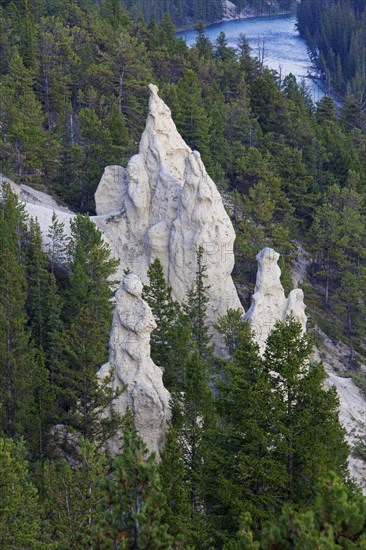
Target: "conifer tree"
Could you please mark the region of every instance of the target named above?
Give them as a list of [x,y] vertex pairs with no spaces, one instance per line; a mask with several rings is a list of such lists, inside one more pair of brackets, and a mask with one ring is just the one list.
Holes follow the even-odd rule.
[[51,268],[51,272],[54,273],[57,265],[61,266],[62,264],[66,263],[66,256],[67,246],[64,223],[59,221],[57,214],[53,211],[51,224],[47,233],[48,241],[46,249]]
[[33,338],[39,347],[44,349],[45,343],[46,333],[48,329],[48,314],[46,302],[47,300],[47,291],[50,280],[50,276],[47,269],[47,259],[42,250],[42,239],[40,227],[37,221],[31,218],[29,222],[29,234],[27,246],[26,263],[27,287],[27,307],[29,320],[31,324]]
[[112,402],[120,395],[120,391],[112,387],[113,373],[102,379],[98,379],[97,372],[105,360],[105,349],[103,345],[103,336],[98,323],[87,310],[83,310],[74,320],[64,335],[63,346],[63,356],[57,376],[57,391],[61,413],[61,419],[71,430],[81,434],[83,438],[94,443],[99,447],[103,446],[120,428],[120,417],[111,406]]
[[0,433],[11,437],[18,436],[25,433],[26,428],[31,420],[29,416],[33,406],[32,383],[35,372],[35,359],[30,340],[30,334],[27,330],[26,299],[26,283],[24,261],[24,240],[26,216],[22,207],[9,185],[4,185],[0,199],[0,382],[2,389],[0,396]]
[[286,475],[283,481],[282,492],[286,500],[303,505],[314,497],[314,488],[319,480],[332,470],[345,479],[347,475],[348,447],[344,438],[345,432],[338,419],[339,402],[335,387],[327,390],[322,388],[326,375],[321,363],[310,363],[310,355],[312,351],[312,344],[308,337],[302,335],[300,324],[290,318],[284,323],[277,322],[267,341],[264,357],[264,367],[268,373],[273,373],[270,379],[273,392],[277,399],[278,429],[282,437],[277,449],[277,458],[286,467]]
[[122,442],[122,454],[116,457],[112,466],[111,475],[102,480],[101,487],[103,494],[99,504],[100,517],[96,526],[94,543],[96,548],[100,549],[109,548],[124,548],[129,549],[148,548],[152,550],[169,550],[172,546],[172,539],[167,531],[168,527],[162,521],[165,503],[165,498],[161,487],[155,455],[148,456],[148,449],[134,428],[131,414],[127,413],[125,420]]
[[209,287],[204,283],[207,276],[206,271],[207,269],[204,263],[204,248],[200,245],[197,252],[196,276],[191,289],[188,293],[187,300],[186,311],[190,321],[191,329],[191,338],[197,349],[200,357],[207,360],[212,351],[212,347],[210,346],[211,336],[209,335],[208,328],[206,324],[206,312],[209,299],[208,300],[207,291]]
[[26,449],[23,441],[14,442],[12,439],[0,438],[0,545],[2,549],[19,548],[29,548],[35,550],[50,547],[43,543],[45,539],[42,535],[42,528],[40,514],[40,505],[36,488],[32,483],[29,471],[29,465],[26,458]]
[[222,375],[217,381],[217,396],[216,403],[218,422],[207,433],[205,464],[205,500],[214,537],[221,544],[233,538],[240,528],[243,514],[248,513],[253,517],[253,529],[258,532],[266,519],[274,517],[280,506],[282,484],[286,468],[276,457],[273,451],[281,441],[281,436],[277,431],[278,414],[276,398],[272,391],[269,377],[264,369],[257,344],[252,341],[249,326],[241,320],[242,326],[238,333],[238,339],[233,359],[225,364]]
[[162,267],[159,259],[155,259],[148,269],[149,285],[144,287],[144,297],[151,307],[157,326],[151,336],[151,355],[155,363],[164,369],[163,377],[164,383],[168,390],[181,390],[183,385],[184,364],[190,351],[190,328],[188,319],[179,303],[173,300],[171,294],[171,290],[166,284]]
[[159,365],[165,366],[166,362],[166,356],[169,352],[171,346],[169,340],[169,331],[177,315],[178,305],[171,297],[171,288],[167,287],[162,266],[160,261],[157,257],[150,265],[148,271],[149,285],[144,287],[143,297],[149,304],[152,310],[157,325],[157,329],[153,331],[151,338],[151,343],[153,351],[152,354],[153,360]]
[[[117,262],[111,259],[109,247],[104,243],[100,232],[88,217],[78,215],[71,223],[71,238],[69,247],[70,259],[70,277],[65,310],[65,328],[62,339],[63,351],[55,372],[57,390],[61,419],[70,428],[98,445],[103,445],[118,429],[120,420],[118,415],[109,407],[119,393],[110,386],[113,374],[102,380],[98,379],[97,372],[106,360],[112,315],[110,283],[107,278],[114,273]],[[58,342],[54,335],[54,351],[58,353]]]
[[304,512],[300,512],[288,505],[285,506],[279,519],[274,523],[265,527],[262,536],[262,547],[270,550],[287,549],[301,550],[305,548],[344,549],[360,549],[366,547],[366,500],[359,490],[355,490],[346,485],[340,477],[331,472],[327,477],[323,478],[317,487],[315,502],[310,510]]
[[197,149],[202,155],[203,161],[209,170],[212,162],[210,150],[210,136],[209,132],[210,122],[204,108],[202,98],[202,93],[197,76],[191,69],[188,69],[183,77],[181,77],[177,85],[177,97],[179,105],[179,109],[175,118],[178,129],[184,138],[193,149]]
[[66,459],[60,459],[51,462],[47,461],[42,467],[42,508],[43,516],[47,518],[49,531],[53,541],[61,548],[90,548],[92,544],[94,527],[98,517],[97,505],[102,497],[102,491],[99,485],[101,478],[105,476],[108,470],[108,463],[105,455],[98,453],[94,445],[90,442],[81,439],[79,443],[80,447],[80,461],[72,467]]
[[38,100],[33,90],[33,81],[31,70],[26,68],[17,48],[15,48],[11,57],[8,74],[2,80],[1,104],[2,110],[1,161],[10,174],[15,175],[20,179],[35,178],[44,170],[44,166],[56,153],[54,147],[54,139],[46,135],[43,125],[44,117],[41,104]]
[[189,548],[196,535],[192,532],[192,524],[193,508],[189,498],[189,487],[186,479],[184,458],[177,431],[171,426],[167,435],[166,442],[160,458],[159,471],[162,489],[166,498],[166,504],[163,519],[169,526],[169,532],[182,547]]
[[118,261],[110,258],[110,250],[103,240],[102,234],[88,216],[77,215],[71,223],[71,238],[69,246],[70,264],[69,263],[70,279],[66,312],[67,317],[71,322],[84,310],[88,311],[93,319],[98,322],[101,334],[104,339],[102,346],[106,347],[110,330],[112,306],[109,301],[111,297],[111,288],[108,280],[115,272]]

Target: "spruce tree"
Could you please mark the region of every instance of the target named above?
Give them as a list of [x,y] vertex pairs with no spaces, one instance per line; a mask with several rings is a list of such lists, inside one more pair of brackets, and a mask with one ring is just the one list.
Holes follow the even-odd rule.
[[162,489],[166,498],[166,504],[163,519],[169,526],[169,532],[178,543],[179,546],[189,549],[195,535],[192,530],[192,524],[193,508],[189,498],[189,486],[186,479],[185,472],[185,466],[183,452],[177,431],[171,426],[168,432],[165,445],[160,458],[159,471]]
[[[97,372],[107,359],[107,351],[112,317],[111,290],[108,279],[115,271],[117,261],[110,259],[110,248],[104,243],[100,232],[88,217],[79,215],[71,223],[71,237],[69,247],[70,260],[69,264],[70,276],[65,302],[64,315],[65,328],[62,337],[62,352],[57,361],[55,371],[56,386],[61,419],[70,429],[75,430],[85,438],[94,442],[98,445],[102,445],[119,429],[119,418],[109,407],[119,393],[112,388],[111,383],[114,374],[102,380],[98,379]],[[59,354],[59,342],[53,333],[53,352]]]
[[282,486],[285,475],[285,465],[278,461],[273,450],[281,443],[282,437],[277,428],[278,416],[276,397],[272,390],[269,377],[264,369],[257,344],[252,341],[249,326],[241,320],[242,324],[233,358],[224,365],[223,371],[216,383],[217,387],[216,409],[218,417],[216,425],[212,426],[207,435],[205,466],[205,502],[208,509],[212,532],[219,544],[232,540],[241,527],[243,513],[249,513],[252,517],[254,530],[258,533],[264,521],[275,516],[280,507]]
[[160,261],[157,257],[150,265],[148,271],[149,285],[144,287],[143,297],[149,304],[152,310],[157,325],[157,329],[153,331],[151,338],[152,354],[153,360],[159,365],[165,366],[167,362],[166,358],[171,349],[171,344],[169,341],[169,331],[176,317],[179,306],[172,298],[171,293],[171,288],[167,287],[162,266]]
[[106,349],[110,330],[112,311],[110,300],[112,294],[109,279],[114,274],[119,261],[110,258],[110,248],[104,243],[102,235],[88,216],[77,215],[75,219],[71,221],[71,237],[69,245],[70,264],[69,262],[70,277],[66,310],[66,316],[72,322],[83,310],[88,311],[90,315],[99,325],[101,334],[104,339],[102,346]]
[[64,223],[59,221],[57,214],[53,211],[51,224],[49,227],[47,235],[48,241],[46,247],[47,253],[51,268],[51,272],[54,273],[57,266],[61,266],[66,263],[66,256],[67,246]]

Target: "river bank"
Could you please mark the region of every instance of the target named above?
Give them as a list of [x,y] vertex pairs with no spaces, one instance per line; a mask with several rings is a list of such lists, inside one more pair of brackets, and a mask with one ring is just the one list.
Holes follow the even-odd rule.
[[[249,7],[245,8],[238,13],[235,5],[229,0],[225,0],[223,18],[219,20],[206,24],[206,29],[212,26],[232,21],[252,19],[263,18],[269,18],[291,16],[296,17],[296,10],[281,10],[276,3],[267,4],[268,9],[259,11]],[[185,31],[195,30],[197,22],[181,27],[177,27],[177,33],[181,33]]]
[[[309,78],[309,74],[313,74],[314,70],[308,54],[306,42],[300,37],[296,27],[296,18],[295,14],[285,15],[238,18],[206,26],[205,33],[214,45],[221,31],[225,33],[227,42],[230,47],[236,48],[241,34],[245,35],[251,49],[251,55],[261,58],[266,66],[278,73],[281,80],[291,73],[300,81],[304,79],[308,87],[314,102],[318,101],[325,94],[317,82]],[[177,35],[182,37],[186,42],[188,46],[194,45],[197,35],[195,30],[178,31]]]

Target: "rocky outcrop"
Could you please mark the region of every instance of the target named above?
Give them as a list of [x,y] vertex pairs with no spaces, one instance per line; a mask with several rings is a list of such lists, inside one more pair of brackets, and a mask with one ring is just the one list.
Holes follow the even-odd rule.
[[12,189],[25,204],[26,210],[30,217],[37,219],[41,229],[43,240],[43,244],[47,249],[48,239],[47,234],[52,221],[53,212],[56,212],[59,221],[64,223],[65,233],[66,237],[70,235],[70,222],[76,215],[66,207],[59,205],[51,195],[34,189],[26,185],[20,185],[15,183],[11,180],[0,174],[0,187],[4,184],[9,184]]
[[277,320],[284,321],[289,314],[300,323],[305,333],[307,317],[306,319],[303,291],[299,289],[292,290],[287,299],[280,279],[281,271],[277,263],[280,255],[272,249],[267,247],[262,250],[256,257],[258,264],[258,269],[255,290],[252,299],[252,303],[250,308],[246,313],[245,318],[249,323],[262,353],[264,352],[266,341]]
[[140,144],[139,154],[132,157],[125,169],[117,166],[107,167],[96,192],[96,204],[97,216],[94,220],[112,249],[113,255],[121,260],[120,273],[127,267],[147,283],[147,268],[155,258],[160,258],[173,297],[183,303],[195,277],[196,267],[196,254],[199,246],[203,246],[207,275],[206,285],[210,285],[209,294],[208,322],[212,325],[230,308],[242,309],[231,275],[234,264],[233,246],[235,235],[231,222],[224,208],[221,197],[214,183],[207,173],[199,153],[191,150],[181,137],[172,119],[170,110],[159,97],[157,86],[150,85],[149,113]]
[[[191,150],[181,137],[172,119],[170,110],[159,97],[157,87],[151,84],[148,118],[141,140],[138,154],[131,158],[126,168],[118,166],[108,166],[105,170],[95,195],[97,216],[92,217],[112,251],[112,256],[120,260],[117,277],[121,278],[126,267],[147,283],[147,271],[150,264],[155,258],[160,258],[168,284],[172,289],[173,298],[183,303],[195,277],[196,267],[196,254],[199,246],[203,246],[207,275],[206,284],[210,286],[209,291],[208,324],[213,326],[219,317],[225,314],[228,308],[242,309],[231,275],[234,264],[233,246],[235,235],[232,224],[224,208],[221,197],[214,183],[207,173],[199,153]],[[56,204],[51,197],[22,186],[15,186],[18,193],[25,202],[30,215],[38,218],[45,241],[54,210],[60,219],[65,224],[65,233],[69,234],[73,213]],[[216,350],[220,354],[220,342],[216,338]]]
[[[119,289],[116,294],[116,302],[110,339],[109,354],[109,362],[100,369],[98,376],[102,378],[108,376],[113,368],[113,385],[115,389],[119,388],[123,390],[112,406],[122,415],[126,412],[127,408],[132,411],[136,428],[146,443],[150,451],[160,452],[164,444],[167,427],[170,417],[170,394],[163,385],[161,368],[155,365],[150,356],[150,334],[157,327],[149,305],[142,298],[142,282],[136,275],[127,275],[123,279]],[[112,451],[117,452],[120,446],[120,440],[116,438],[110,442]]]

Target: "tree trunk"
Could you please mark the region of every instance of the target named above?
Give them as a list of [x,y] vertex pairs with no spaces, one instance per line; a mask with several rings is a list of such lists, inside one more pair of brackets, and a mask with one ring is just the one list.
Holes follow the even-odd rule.
[[351,311],[351,307],[350,302],[347,302],[347,322],[349,338],[350,350],[351,350],[350,361],[354,361],[355,356],[354,352],[353,339],[353,327]]
[[122,100],[123,90],[124,74],[125,74],[124,70],[119,73],[119,98],[118,105],[120,113],[122,113]]

